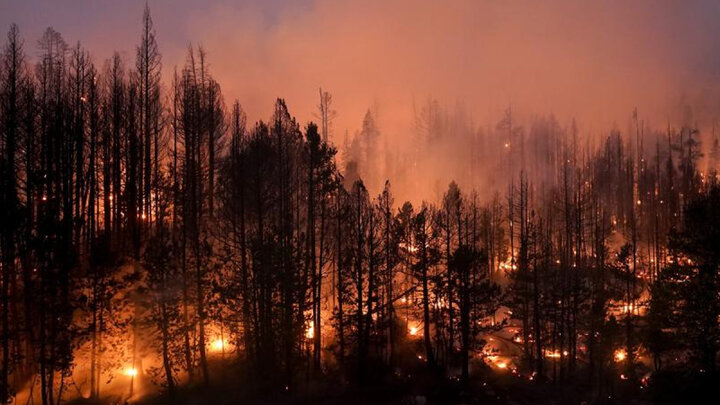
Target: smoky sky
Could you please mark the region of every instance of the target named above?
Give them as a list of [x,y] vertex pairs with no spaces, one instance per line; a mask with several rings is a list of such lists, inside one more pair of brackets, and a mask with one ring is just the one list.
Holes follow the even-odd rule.
[[[335,140],[360,128],[364,112],[372,107],[383,134],[398,143],[412,130],[413,106],[433,97],[450,106],[461,102],[477,125],[496,120],[509,104],[524,117],[552,113],[565,120],[575,117],[586,132],[621,124],[636,106],[642,116],[660,126],[676,118],[679,105],[693,105],[696,119],[709,120],[716,107],[717,81],[720,75],[720,2],[709,0],[687,1],[488,1],[366,0],[358,1],[312,0],[290,1],[159,0],[149,2],[163,59],[163,73],[167,79],[175,66],[182,66],[189,44],[205,47],[213,74],[221,84],[227,101],[238,98],[252,121],[269,117],[275,97],[285,97],[291,110],[303,123],[314,118],[319,86],[333,94],[337,117],[334,127]],[[70,45],[80,40],[99,65],[116,50],[126,57],[128,67],[134,64],[134,49],[139,40],[144,0],[117,1],[101,0],[1,0],[0,25],[6,30],[13,21],[19,25],[29,56],[37,56],[36,41],[48,25],[61,32]]]

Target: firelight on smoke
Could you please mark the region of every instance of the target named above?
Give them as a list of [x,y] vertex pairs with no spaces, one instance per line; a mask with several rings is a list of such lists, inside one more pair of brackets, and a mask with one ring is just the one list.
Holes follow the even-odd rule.
[[216,352],[220,352],[224,350],[227,346],[227,341],[224,340],[220,338],[219,338],[215,340],[214,340],[211,345],[211,349]]

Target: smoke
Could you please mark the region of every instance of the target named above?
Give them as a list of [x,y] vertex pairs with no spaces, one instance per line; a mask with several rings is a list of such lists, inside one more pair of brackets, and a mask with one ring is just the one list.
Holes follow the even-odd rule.
[[[199,4],[187,1],[150,1],[167,79],[175,65],[182,65],[188,44],[202,45],[207,50],[212,72],[229,100],[237,98],[246,110],[250,121],[268,118],[275,97],[285,98],[292,113],[303,123],[315,119],[320,87],[332,93],[337,117],[333,124],[332,139],[341,146],[347,130],[350,138],[360,129],[366,110],[372,110],[387,149],[412,149],[417,111],[432,97],[451,112],[461,110],[470,128],[492,128],[511,105],[519,122],[528,127],[532,117],[554,115],[564,127],[575,117],[582,135],[599,135],[614,127],[624,130],[635,106],[646,124],[656,129],[692,123],[709,129],[718,107],[717,79],[720,75],[720,3],[710,0],[684,1],[624,1],[520,0],[502,1],[364,0],[360,1],[234,2],[217,0]],[[113,48],[124,49],[131,64],[139,37],[142,1],[134,7],[76,2],[62,6],[71,10],[58,13],[60,21],[48,20],[71,43],[80,38],[98,58],[108,57]],[[26,5],[11,5],[0,21],[29,13],[33,0]],[[39,35],[41,22],[31,18],[24,35]],[[47,2],[39,15],[51,18]],[[70,24],[80,18],[89,23],[80,27]],[[447,161],[452,156],[443,156],[435,161]]]
[[365,110],[378,103],[380,125],[387,133],[403,133],[412,122],[412,102],[431,96],[449,104],[462,100],[477,120],[496,115],[510,104],[529,114],[553,113],[562,118],[574,117],[586,125],[607,126],[626,116],[637,106],[643,115],[663,122],[670,117],[682,97],[694,102],[714,89],[718,71],[717,21],[719,6],[710,2],[644,2],[512,1],[508,2],[364,1],[341,2],[320,0],[303,7],[281,8],[275,21],[267,25],[250,6],[237,8],[217,3],[205,13],[189,17],[188,36],[208,48],[216,76],[224,86],[226,95],[240,98],[252,117],[264,117],[275,96],[286,97],[292,109],[303,119],[312,118],[319,86],[333,93],[339,113],[335,132],[359,129]]

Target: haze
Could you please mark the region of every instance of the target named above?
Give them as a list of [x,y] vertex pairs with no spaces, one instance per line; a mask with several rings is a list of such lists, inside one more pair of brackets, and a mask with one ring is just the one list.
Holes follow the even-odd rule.
[[[602,134],[616,126],[624,130],[635,106],[649,127],[661,128],[689,121],[708,132],[713,122],[712,109],[718,106],[716,81],[720,72],[719,32],[720,4],[713,1],[602,1],[449,1],[292,1],[181,1],[150,1],[167,84],[175,66],[183,65],[188,45],[202,45],[208,53],[211,70],[222,87],[228,105],[236,97],[248,114],[249,122],[267,118],[275,97],[283,97],[301,124],[316,119],[318,88],[331,92],[336,116],[330,138],[341,147],[346,133],[352,138],[368,108],[374,112],[380,132],[390,147],[403,149],[412,138],[416,113],[432,97],[451,110],[462,109],[471,127],[493,126],[510,105],[521,121],[551,113],[565,126],[575,117],[581,134]],[[71,44],[80,39],[96,61],[103,61],[118,49],[131,64],[141,28],[141,11],[145,1],[81,1],[61,2],[34,0],[0,4],[0,26],[18,23],[31,55],[38,55],[32,45],[47,26],[53,26]]]

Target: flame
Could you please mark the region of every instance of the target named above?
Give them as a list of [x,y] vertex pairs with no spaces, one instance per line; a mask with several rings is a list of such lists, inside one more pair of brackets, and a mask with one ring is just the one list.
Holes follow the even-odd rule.
[[413,326],[409,328],[409,334],[413,336],[416,336],[418,334],[419,330],[420,329],[416,326]]
[[623,349],[619,349],[615,351],[614,356],[614,360],[617,362],[621,362],[625,360],[627,356],[627,354],[625,350]]
[[552,351],[550,352],[546,352],[545,355],[546,357],[551,358],[559,358],[561,357],[561,353],[558,351]]
[[227,341],[224,340],[220,338],[218,338],[211,343],[211,348],[213,351],[220,352],[224,350],[225,349],[227,345]]
[[312,321],[310,321],[307,326],[305,335],[307,339],[311,339],[314,338],[314,322]]
[[400,247],[406,250],[411,253],[416,253],[418,250],[418,248],[412,244],[407,244],[403,242],[399,244]]
[[496,364],[499,369],[506,369],[507,367],[507,363],[503,362],[500,362],[496,363]]
[[137,369],[133,367],[130,367],[124,370],[124,374],[128,376],[133,377],[137,376],[138,372],[138,370]]

